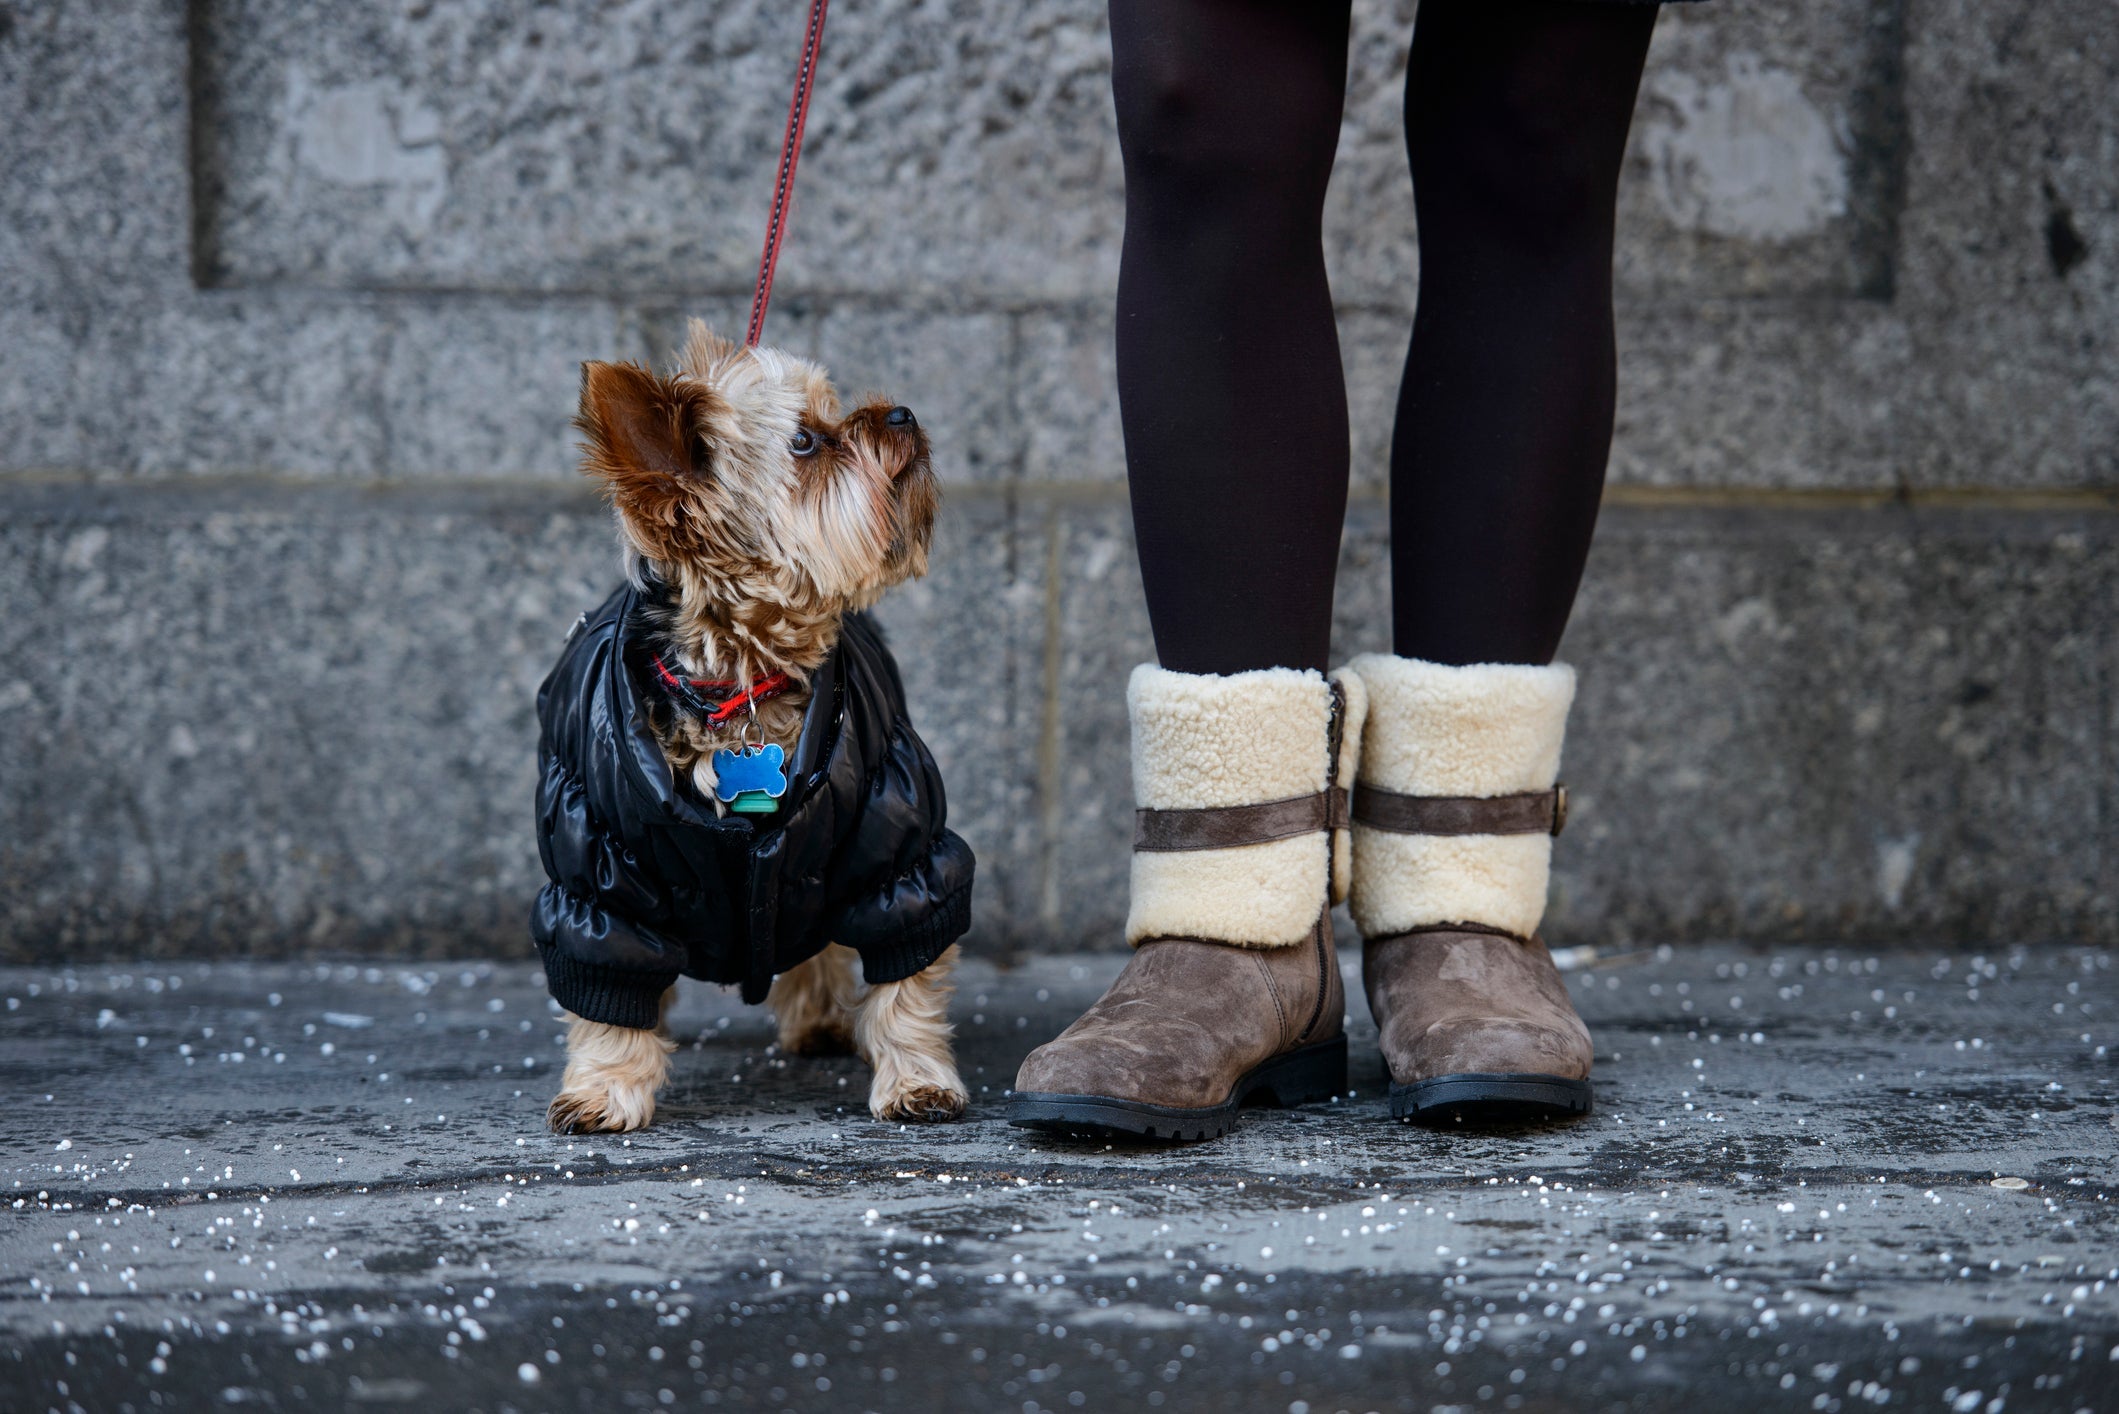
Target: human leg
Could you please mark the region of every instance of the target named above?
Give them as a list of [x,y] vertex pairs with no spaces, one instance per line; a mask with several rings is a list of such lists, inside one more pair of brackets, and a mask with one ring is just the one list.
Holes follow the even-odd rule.
[[1321,215],[1344,103],[1348,0],[1121,0],[1111,6],[1114,90],[1126,176],[1127,212],[1117,303],[1118,381],[1136,533],[1151,623],[1162,667],[1178,672],[1225,674],[1274,666],[1323,670],[1328,655],[1331,597],[1346,498],[1348,443],[1345,391],[1321,244]]
[[1566,816],[1557,774],[1574,673],[1553,662],[1593,532],[1612,426],[1615,369],[1610,292],[1615,188],[1654,11],[1651,6],[1425,0],[1417,24],[1405,102],[1421,240],[1421,291],[1393,443],[1393,654],[1355,660],[1371,704],[1355,807],[1353,909],[1364,935],[1364,983],[1391,1076],[1393,1113],[1435,1117],[1481,1111],[1580,1113],[1590,1108],[1592,1043],[1536,930],[1544,912],[1552,841]]
[[1443,664],[1550,662],[1568,618],[1595,522],[1612,429],[1615,383],[1611,269],[1614,198],[1655,7],[1542,0],[1424,0],[1413,40],[1405,107],[1419,225],[1420,289],[1392,448],[1393,636],[1399,655]]
[[1328,906],[1344,886],[1343,798],[1359,743],[1359,689],[1325,680],[1332,588],[1347,488],[1346,405],[1319,228],[1343,98],[1348,5],[1278,0],[1113,0],[1114,87],[1127,180],[1127,228],[1118,302],[1118,369],[1136,532],[1160,666],[1141,665],[1129,686],[1137,817],[1127,937],[1135,953],[1101,1000],[1022,1064],[1008,1111],[1016,1124],[1201,1140],[1224,1132],[1247,1097],[1265,1093],[1285,1104],[1323,1098],[1344,1086],[1343,1005]]

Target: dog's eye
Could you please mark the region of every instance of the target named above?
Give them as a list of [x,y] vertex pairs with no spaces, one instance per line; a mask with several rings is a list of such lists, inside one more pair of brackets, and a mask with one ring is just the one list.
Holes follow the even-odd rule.
[[805,428],[796,430],[790,440],[790,449],[795,456],[806,457],[813,455],[817,450],[819,443],[815,435],[809,430]]

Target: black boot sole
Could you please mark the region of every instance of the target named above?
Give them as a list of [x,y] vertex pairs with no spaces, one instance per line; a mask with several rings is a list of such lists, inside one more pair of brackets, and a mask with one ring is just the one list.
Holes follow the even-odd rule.
[[1392,1117],[1430,1124],[1459,1118],[1488,1124],[1591,1114],[1595,1097],[1588,1081],[1537,1073],[1460,1073],[1402,1085],[1393,1082],[1389,1096]]
[[1167,1107],[1097,1095],[1020,1092],[1010,1098],[1006,1119],[1011,1125],[1052,1133],[1188,1141],[1218,1138],[1229,1130],[1248,1101],[1287,1107],[1326,1100],[1345,1091],[1347,1083],[1347,1044],[1344,1035],[1270,1058],[1240,1078],[1223,1104],[1199,1108]]

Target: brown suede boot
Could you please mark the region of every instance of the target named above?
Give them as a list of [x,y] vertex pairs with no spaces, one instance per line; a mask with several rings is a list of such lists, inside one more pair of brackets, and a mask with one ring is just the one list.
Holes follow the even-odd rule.
[[1345,1087],[1344,997],[1328,912],[1348,879],[1346,788],[1354,775],[1365,705],[1357,682],[1280,669],[1227,676],[1183,675],[1143,666],[1130,682],[1137,812],[1128,939],[1137,951],[1100,1001],[1023,1063],[1009,1104],[1009,1122],[1030,1128],[1178,1139],[1207,1139],[1224,1134],[1248,1099],[1291,1105],[1328,1098]]
[[1364,945],[1364,983],[1392,1080],[1392,1113],[1399,1118],[1480,1108],[1524,1108],[1562,1113],[1588,1113],[1593,1103],[1587,1080],[1592,1058],[1592,1042],[1542,941],[1460,929],[1433,928],[1386,937]]
[[1351,907],[1364,935],[1363,981],[1391,1079],[1392,1114],[1419,1119],[1589,1113],[1592,1042],[1544,945],[1534,935],[1545,905],[1552,842],[1565,820],[1565,791],[1555,782],[1574,676],[1567,666],[1441,665],[1385,655],[1364,655],[1351,664],[1370,700],[1360,776],[1353,800],[1354,872]]

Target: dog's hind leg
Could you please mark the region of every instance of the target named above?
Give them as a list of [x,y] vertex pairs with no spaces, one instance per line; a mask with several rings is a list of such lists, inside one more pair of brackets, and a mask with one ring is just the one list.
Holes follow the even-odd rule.
[[766,1002],[777,1022],[779,1046],[787,1053],[801,1055],[848,1054],[854,1050],[854,1008],[860,988],[854,970],[855,952],[832,944],[822,952],[775,978]]
[[883,1120],[954,1120],[964,1114],[969,1098],[954,1062],[947,1010],[953,987],[949,977],[959,952],[953,945],[918,974],[904,980],[872,986],[854,1007],[854,1032],[857,1052],[874,1070],[869,1100],[872,1115]]
[[657,1027],[651,1030],[618,1027],[574,1017],[567,1035],[568,1058],[560,1091],[548,1107],[548,1123],[559,1133],[621,1132],[644,1128],[653,1119],[656,1095],[667,1078],[675,1043],[668,1037],[666,1015],[677,994],[674,985],[663,994]]

